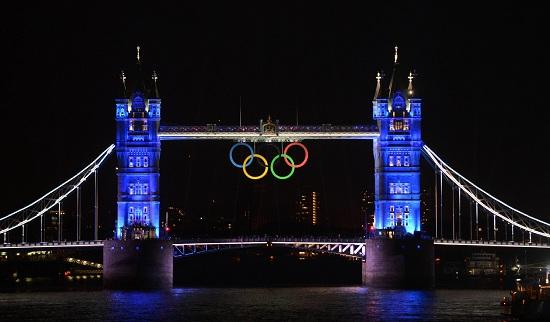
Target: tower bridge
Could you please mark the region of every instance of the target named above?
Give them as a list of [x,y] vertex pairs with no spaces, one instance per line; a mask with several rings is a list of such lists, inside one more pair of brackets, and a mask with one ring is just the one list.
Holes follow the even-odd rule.
[[[526,214],[491,195],[455,170],[423,142],[421,133],[422,103],[413,86],[414,75],[409,73],[407,87],[400,86],[396,51],[392,76],[387,84],[378,73],[372,112],[376,125],[281,125],[270,118],[255,125],[233,125],[175,126],[161,125],[161,101],[157,85],[158,78],[155,71],[148,85],[145,80],[139,56],[137,66],[142,78],[135,81],[135,87],[126,86],[126,77],[122,73],[123,93],[115,101],[116,143],[109,146],[95,159],[75,175],[27,206],[0,217],[0,233],[4,242],[0,249],[103,247],[105,286],[113,288],[142,286],[156,288],[172,287],[172,262],[174,254],[181,256],[231,247],[271,244],[324,251],[363,258],[363,278],[367,285],[405,286],[406,281],[415,281],[414,287],[430,287],[433,283],[433,247],[488,247],[549,248],[550,224],[539,217]],[[238,168],[242,168],[249,179],[260,180],[265,174],[254,176],[247,174],[246,167],[254,158],[263,159],[267,170],[268,163],[250,144],[273,142],[289,146],[305,140],[372,140],[375,187],[374,229],[365,231],[366,240],[361,236],[352,241],[287,239],[173,241],[160,239],[160,170],[161,140],[225,140],[249,147],[250,153],[244,161],[235,162],[231,153],[236,145],[230,149],[230,161]],[[101,166],[114,151],[117,159],[117,218],[114,241],[98,236],[97,177]],[[434,236],[426,236],[420,220],[421,199],[420,166],[423,158],[433,167],[436,186],[433,192],[435,215]],[[80,191],[92,176],[94,180],[94,241],[82,241]],[[73,193],[77,196],[76,241],[63,241],[61,204]],[[58,241],[54,243],[44,242],[44,216],[47,211],[58,208]],[[299,165],[285,151],[274,158],[282,158],[292,171],[307,162],[307,149],[305,158]],[[40,240],[30,241],[28,229],[31,222],[40,222]],[[445,202],[444,184],[452,187],[452,211]],[[20,242],[9,242],[20,232]],[[488,223],[480,235],[483,219]],[[273,175],[280,180],[288,177]]]

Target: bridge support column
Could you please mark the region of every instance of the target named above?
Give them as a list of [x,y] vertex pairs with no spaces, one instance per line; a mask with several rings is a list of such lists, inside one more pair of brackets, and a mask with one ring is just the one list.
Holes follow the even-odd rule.
[[163,240],[153,239],[149,240],[107,240],[104,242],[103,255],[103,284],[106,289],[171,289],[173,284],[173,247],[172,242]]
[[398,239],[380,238],[366,239],[366,260],[363,264],[362,271],[363,284],[368,286],[384,288],[415,288],[420,289],[433,288],[435,283],[434,250],[434,245],[433,240],[426,240],[414,238]]

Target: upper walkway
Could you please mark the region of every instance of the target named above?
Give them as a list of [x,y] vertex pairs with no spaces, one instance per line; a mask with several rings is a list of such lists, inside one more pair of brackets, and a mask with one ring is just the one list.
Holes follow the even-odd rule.
[[[159,136],[161,140],[233,140],[251,142],[290,142],[311,139],[327,139],[346,140],[350,139],[371,140],[379,137],[378,129],[376,125],[335,125],[328,124],[318,125],[297,125],[293,126],[272,124],[273,128],[266,129],[259,126],[222,126],[214,124],[210,124],[203,126],[160,126]],[[264,123],[264,127],[270,125]]]

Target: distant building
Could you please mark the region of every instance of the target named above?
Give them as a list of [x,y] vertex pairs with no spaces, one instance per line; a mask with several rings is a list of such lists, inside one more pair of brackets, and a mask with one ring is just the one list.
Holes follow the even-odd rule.
[[297,225],[301,228],[312,228],[320,225],[322,221],[320,210],[320,193],[315,191],[309,191],[311,192],[300,193],[296,201],[296,212],[295,217]]
[[365,224],[365,232],[368,232],[374,229],[374,192],[366,190],[361,193],[360,212]]
[[164,215],[161,219],[161,226],[163,233],[167,236],[171,236],[178,237],[184,235],[184,228],[186,228],[185,221],[186,220],[185,211],[177,207],[169,206],[166,210]]
[[434,236],[434,217],[435,215],[433,211],[434,207],[434,201],[432,197],[433,195],[433,189],[427,188],[429,189],[423,189],[421,195],[421,230],[427,232],[429,235]]
[[[47,241],[56,241],[60,238],[59,233],[60,221],[59,223],[60,218],[58,209],[54,210],[47,211],[44,221],[45,225],[44,230],[44,235],[45,233],[44,240]],[[61,211],[61,229],[63,229],[63,224],[64,218],[66,214],[62,208]]]

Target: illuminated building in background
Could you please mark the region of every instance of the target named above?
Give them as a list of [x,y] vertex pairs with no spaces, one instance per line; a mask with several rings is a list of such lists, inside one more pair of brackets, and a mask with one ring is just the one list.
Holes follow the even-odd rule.
[[159,175],[159,163],[161,146],[158,134],[160,124],[161,104],[157,87],[157,76],[155,72],[147,77],[143,76],[138,46],[137,73],[133,79],[134,83],[129,91],[123,71],[121,75],[124,97],[116,100],[115,118],[116,122],[116,143],[118,190],[116,239],[150,239],[159,237],[160,217]]
[[432,210],[434,203],[431,192],[434,188],[422,189],[421,200],[421,224],[422,230],[426,232],[430,235],[433,235],[434,225],[433,221],[434,215]]
[[296,222],[299,226],[304,228],[311,227],[315,227],[319,225],[322,220],[320,212],[320,196],[319,192],[311,191],[312,192],[300,193],[296,202]]
[[377,87],[373,103],[373,119],[377,121],[381,137],[373,141],[373,149],[375,161],[375,229],[391,228],[403,233],[413,233],[421,230],[421,219],[420,162],[422,145],[421,130],[421,114],[422,104],[421,99],[416,97],[412,86],[413,74],[409,73],[409,81],[408,88],[399,87],[397,51],[396,47],[394,66],[387,92],[381,93],[381,79],[380,72],[377,77]]
[[160,223],[164,233],[160,234],[162,235],[175,237],[182,236],[184,232],[185,222],[186,219],[185,212],[181,209],[177,207],[169,206],[166,211]]
[[[66,214],[63,209],[59,212],[58,209],[48,211],[45,217],[44,238],[45,241],[58,241],[60,237],[59,231],[63,229],[63,221],[66,220]],[[61,213],[61,223],[60,218],[59,213]]]
[[369,232],[374,228],[374,192],[366,190],[361,193],[360,212],[362,217],[365,223],[366,231]]

